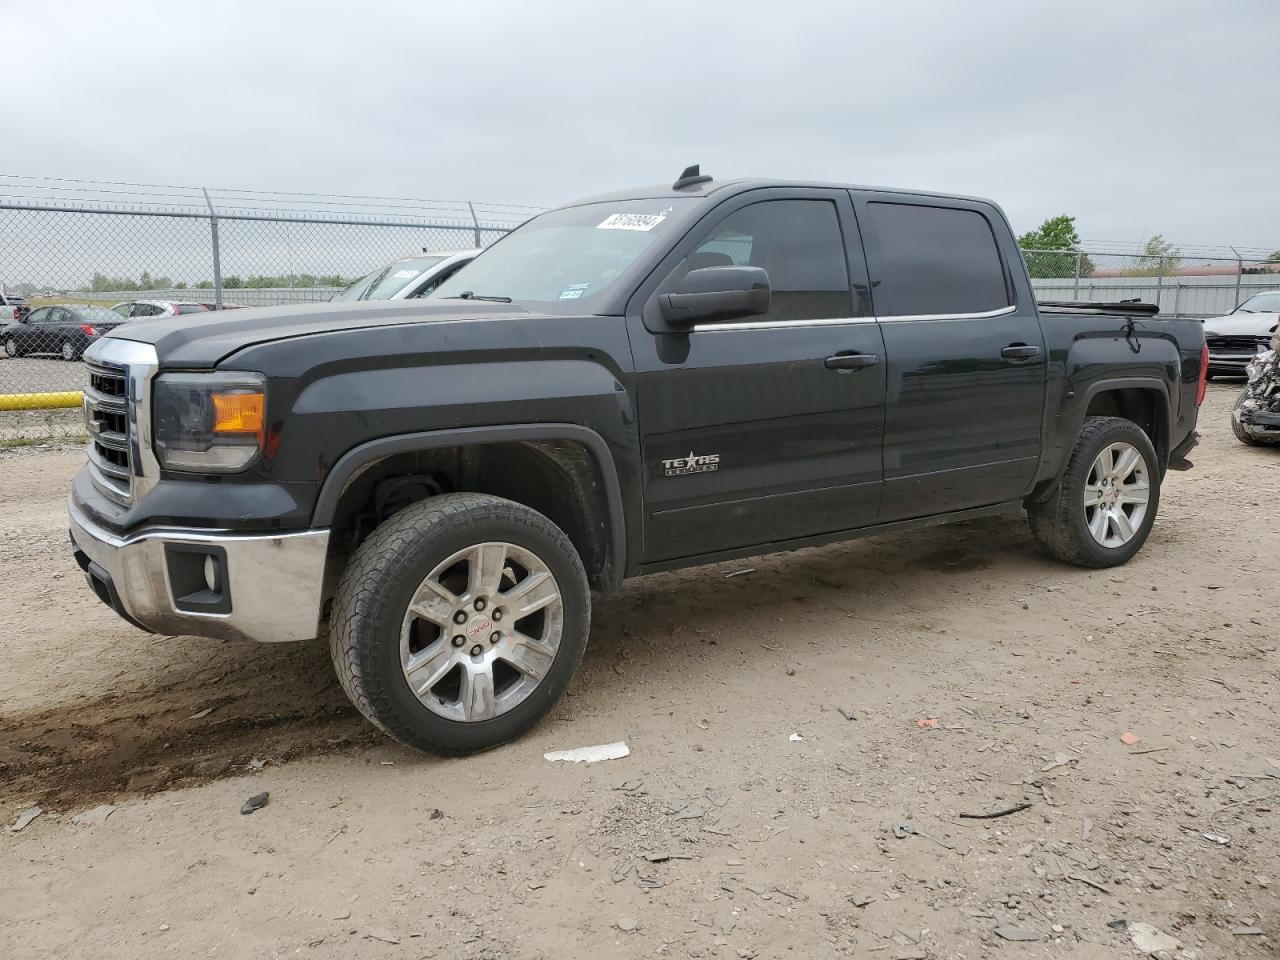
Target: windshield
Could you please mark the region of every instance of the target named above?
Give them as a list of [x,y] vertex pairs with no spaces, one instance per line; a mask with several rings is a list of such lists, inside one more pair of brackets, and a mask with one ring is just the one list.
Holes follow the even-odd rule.
[[541,309],[557,312],[591,312],[602,296],[645,253],[666,246],[669,240],[678,236],[699,204],[696,198],[663,198],[607,202],[557,209],[534,218],[485,251],[463,271],[446,281],[431,296],[432,300],[469,296],[537,303]]
[[1257,294],[1239,306],[1235,312],[1242,313],[1271,313],[1280,312],[1280,292]]
[[399,260],[356,281],[333,297],[333,301],[352,300],[382,300],[391,298],[413,280],[445,259],[443,256],[426,256]]

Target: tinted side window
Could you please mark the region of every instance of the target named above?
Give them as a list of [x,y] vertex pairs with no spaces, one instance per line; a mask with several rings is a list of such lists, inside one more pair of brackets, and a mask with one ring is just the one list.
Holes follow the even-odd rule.
[[881,281],[875,291],[877,311],[881,316],[905,316],[978,313],[1000,309],[1010,304],[1004,273],[992,230],[986,218],[977,211],[894,203],[872,202],[867,204],[881,254]]
[[711,231],[676,269],[673,279],[678,279],[692,269],[723,266],[759,266],[769,274],[772,293],[770,312],[760,321],[779,321],[846,318],[852,315],[845,251],[835,204],[826,200],[776,200],[759,202],[730,214]]

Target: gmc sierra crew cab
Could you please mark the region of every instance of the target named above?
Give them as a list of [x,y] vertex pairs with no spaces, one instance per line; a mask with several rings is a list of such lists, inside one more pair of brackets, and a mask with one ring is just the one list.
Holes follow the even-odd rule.
[[537,722],[562,695],[588,643],[592,592],[615,591],[626,577],[1010,510],[1026,510],[1034,537],[1053,558],[1093,568],[1124,563],[1151,532],[1167,467],[1187,467],[1208,363],[1200,322],[1159,319],[1145,304],[1038,304],[1005,214],[985,199],[815,183],[713,180],[690,167],[674,184],[595,197],[541,214],[503,238],[426,299],[300,305],[126,325],[91,346],[85,412],[92,443],[68,504],[75,557],[97,596],[147,631],[276,642],[328,637],[339,680],[360,712],[391,736],[417,749],[459,755],[503,743]]

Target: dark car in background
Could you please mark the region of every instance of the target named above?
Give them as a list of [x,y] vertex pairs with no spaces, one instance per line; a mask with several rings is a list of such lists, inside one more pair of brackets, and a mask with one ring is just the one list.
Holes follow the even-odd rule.
[[126,322],[120,315],[107,308],[87,305],[66,304],[47,306],[32,310],[24,320],[5,326],[0,334],[7,356],[49,355],[72,361],[80,359],[87,347],[105,333]]

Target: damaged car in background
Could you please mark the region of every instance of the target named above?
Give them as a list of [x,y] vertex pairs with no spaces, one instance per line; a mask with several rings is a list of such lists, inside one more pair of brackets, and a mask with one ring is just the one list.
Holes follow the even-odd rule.
[[1280,331],[1272,336],[1269,349],[1255,356],[1246,368],[1247,382],[1232,410],[1231,423],[1234,434],[1242,442],[1248,445],[1280,445]]

